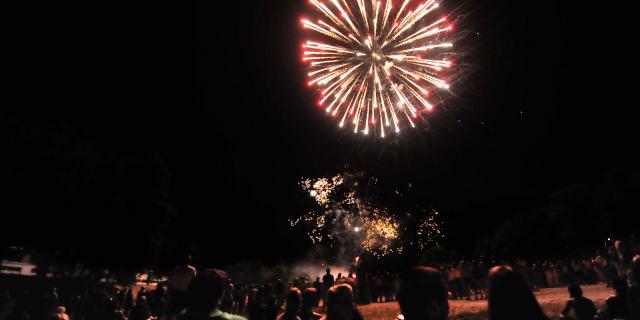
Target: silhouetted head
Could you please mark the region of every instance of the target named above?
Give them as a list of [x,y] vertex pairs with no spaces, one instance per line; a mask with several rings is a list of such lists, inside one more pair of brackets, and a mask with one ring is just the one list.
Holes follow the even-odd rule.
[[182,266],[187,266],[191,265],[192,261],[192,257],[190,255],[186,254],[182,256],[181,256],[178,262],[179,265]]
[[226,286],[226,282],[227,276],[225,272],[217,269],[209,269],[201,272],[190,282],[187,293],[188,299],[188,305],[191,311],[199,313],[207,313],[216,309],[220,304],[223,292]]
[[297,314],[298,311],[300,307],[302,298],[301,295],[301,291],[297,288],[291,288],[287,293],[285,299],[285,313],[290,314]]
[[490,320],[509,320],[518,319],[537,320],[548,319],[544,314],[533,293],[522,276],[507,266],[496,266],[491,269],[489,275],[489,291],[488,295],[489,317]]
[[397,296],[401,311],[405,320],[443,320],[447,319],[449,310],[448,297],[448,291],[442,274],[434,268],[421,266],[415,267],[401,274]]
[[625,295],[628,287],[627,288],[627,283],[624,279],[620,278],[619,278],[615,280],[614,281],[612,285],[612,286],[614,290],[618,296],[623,295]]
[[330,288],[327,294],[327,309],[326,313],[327,319],[332,320],[338,319],[341,320],[351,320],[356,312],[353,296],[353,292],[351,286],[347,284],[340,284]]
[[331,271],[328,267],[326,270],[326,274],[330,274],[330,270]]
[[568,291],[571,297],[574,298],[582,297],[583,296],[583,292],[580,286],[576,284],[573,284],[568,286]]
[[630,279],[631,283],[637,285],[640,281],[640,255],[636,255],[633,259],[630,270]]
[[305,309],[312,309],[315,305],[316,302],[318,298],[318,294],[317,289],[316,289],[312,287],[305,289],[305,290],[302,297],[302,308]]

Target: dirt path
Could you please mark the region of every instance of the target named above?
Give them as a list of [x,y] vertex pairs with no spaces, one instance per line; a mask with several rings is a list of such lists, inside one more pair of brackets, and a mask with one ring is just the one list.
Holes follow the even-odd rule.
[[[475,320],[486,319],[487,300],[475,301],[453,300],[449,302],[450,304],[450,319],[456,319]],[[536,292],[536,296],[546,313],[553,318],[557,318],[569,297],[566,288],[552,288],[541,290]],[[380,303],[363,306],[358,307],[366,320],[393,320],[399,313],[399,307],[394,301],[389,303]],[[585,297],[592,299],[598,308],[601,308],[607,298],[614,293],[604,285],[582,286]]]

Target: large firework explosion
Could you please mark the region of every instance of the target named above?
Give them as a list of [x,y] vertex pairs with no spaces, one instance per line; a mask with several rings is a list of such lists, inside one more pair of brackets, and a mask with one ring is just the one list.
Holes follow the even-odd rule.
[[303,61],[309,64],[308,85],[319,88],[321,97],[318,104],[324,107],[327,113],[339,118],[339,126],[352,125],[354,133],[362,132],[367,135],[372,129],[383,138],[390,130],[399,133],[403,122],[415,128],[415,121],[434,108],[428,97],[433,88],[448,90],[449,84],[438,74],[453,65],[444,49],[452,47],[452,43],[447,41],[445,34],[453,29],[445,17],[433,18],[439,5],[435,0],[428,0],[412,9],[409,0],[394,4],[394,0],[310,0],[311,5],[320,17],[316,20],[302,19],[303,28],[314,31],[320,40],[308,40],[303,45]]
[[[375,205],[373,197],[369,195],[369,186],[377,184],[377,180],[373,178],[368,178],[362,173],[342,173],[330,178],[324,177],[313,179],[304,179],[300,182],[300,186],[313,201],[313,209],[301,216],[290,221],[291,226],[301,226],[305,228],[310,239],[316,244],[324,244],[338,249],[348,256],[354,257],[364,252],[380,258],[392,253],[401,253],[406,246],[416,246],[423,249],[437,244],[443,237],[437,211],[421,211],[414,215],[399,216],[383,206]],[[406,216],[412,217],[407,220]]]

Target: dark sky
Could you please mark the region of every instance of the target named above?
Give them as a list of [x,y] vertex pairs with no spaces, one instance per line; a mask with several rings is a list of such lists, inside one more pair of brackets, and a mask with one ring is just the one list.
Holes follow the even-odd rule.
[[[303,38],[298,21],[308,7],[305,0],[257,0],[253,1],[206,1],[179,4],[159,1],[22,5],[5,11],[13,17],[6,61],[10,68],[2,117],[10,153],[2,174],[28,186],[8,192],[6,213],[20,215],[3,240],[35,246],[45,246],[36,237],[50,238],[50,247],[87,248],[107,241],[114,232],[134,242],[152,215],[131,211],[110,218],[108,208],[97,214],[75,208],[71,195],[56,188],[30,188],[44,177],[55,176],[57,167],[47,168],[48,158],[33,160],[32,154],[64,154],[65,143],[84,146],[100,159],[161,159],[169,173],[167,199],[179,215],[171,236],[195,238],[207,258],[220,264],[245,259],[292,260],[309,248],[305,238],[288,227],[287,218],[303,212],[297,183],[301,176],[331,175],[350,165],[393,185],[413,184],[422,205],[437,207],[447,220],[450,245],[463,251],[476,239],[516,212],[539,204],[559,186],[599,180],[608,170],[637,167],[636,82],[630,76],[637,73],[637,55],[631,44],[637,37],[630,10],[617,3],[599,5],[570,1],[453,0],[443,2],[443,11],[452,12],[460,38],[459,76],[452,83],[452,93],[437,107],[429,122],[396,138],[382,140],[338,130],[336,123],[314,107],[314,93],[305,86],[299,46]],[[44,212],[50,224],[34,226],[25,216],[36,215],[25,207]],[[98,179],[102,192],[115,192],[122,185]],[[122,225],[118,232],[99,221],[115,219]],[[63,137],[43,144],[37,142],[50,135]],[[39,203],[41,199],[63,198],[70,201]],[[93,202],[82,208],[98,208],[101,204]],[[85,162],[70,160],[72,167]],[[126,174],[119,183],[128,184]],[[24,201],[40,204],[24,206]]]

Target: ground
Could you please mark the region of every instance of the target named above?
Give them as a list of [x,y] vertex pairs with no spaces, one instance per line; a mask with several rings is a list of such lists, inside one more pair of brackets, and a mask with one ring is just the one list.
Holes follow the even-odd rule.
[[[448,303],[450,303],[450,319],[459,320],[487,320],[487,300],[475,301],[467,301],[453,300]],[[548,316],[553,319],[558,319],[561,311],[569,297],[566,288],[552,288],[539,290],[536,295],[539,302]],[[391,302],[387,303],[378,303],[358,307],[366,320],[392,320],[396,318],[399,313],[399,308],[397,302]],[[614,293],[603,285],[582,286],[585,297],[592,299],[599,310],[603,305],[605,300]]]

